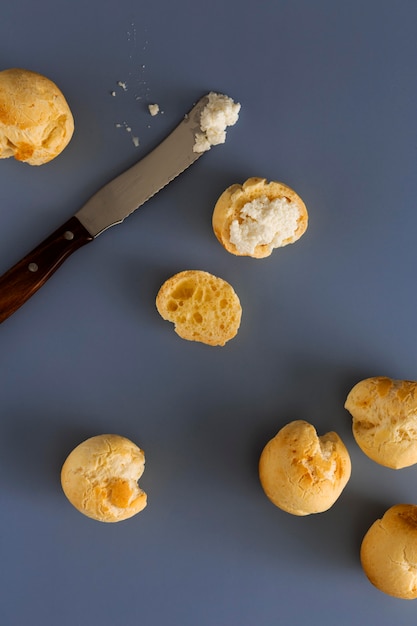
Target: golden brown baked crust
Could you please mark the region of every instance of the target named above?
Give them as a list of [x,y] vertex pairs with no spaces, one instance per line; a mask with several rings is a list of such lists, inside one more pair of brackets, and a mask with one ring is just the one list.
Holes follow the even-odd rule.
[[[217,238],[227,251],[238,256],[250,256],[254,258],[264,258],[270,255],[275,247],[281,247],[297,241],[306,231],[308,223],[308,214],[305,204],[297,194],[285,184],[278,182],[267,182],[265,178],[253,177],[246,180],[243,185],[237,184],[232,185],[225,190],[218,199],[213,211],[212,220],[213,230]],[[271,241],[264,243],[257,243],[253,249],[242,251],[231,239],[231,226],[241,226],[245,219],[242,214],[242,209],[249,203],[265,198],[268,202],[287,200],[288,206],[296,210],[296,220],[295,227],[280,238],[275,230],[275,244]],[[288,226],[289,220],[283,216],[280,221],[285,231]]]
[[361,563],[364,571],[370,582],[381,591],[389,595],[403,599],[417,599],[417,506],[412,504],[399,504],[388,509],[382,518],[374,522],[367,532],[362,542],[360,552]]
[[361,381],[354,386],[347,396],[345,407],[352,416],[352,427],[354,438],[364,453],[370,458],[381,465],[395,469],[403,468],[417,463],[417,381],[396,380],[386,377],[372,377]]
[[119,435],[111,434],[104,434],[87,439],[76,447],[68,456],[62,468],[61,475],[61,482],[64,493],[73,506],[86,516],[102,522],[115,522],[127,519],[143,510],[147,503],[147,496],[139,487],[137,482],[144,470],[145,457],[143,451],[130,440]]
[[54,82],[42,75],[25,69],[13,68],[0,71],[0,158],[13,157],[18,160],[26,162],[32,165],[40,165],[48,162],[60,154],[68,144],[73,134],[74,128],[73,116],[65,98]]
[[276,506],[289,513],[300,516],[326,511],[335,503],[345,487],[351,475],[351,463],[349,454],[341,439],[334,431],[319,437],[313,425],[303,420],[296,420],[286,425],[266,445],[261,454],[259,464],[259,479],[266,495]]
[[178,273],[167,280],[161,287],[156,298],[156,307],[162,318],[174,323],[174,330],[183,339],[200,342],[213,346],[222,346],[236,335],[240,326],[242,311],[239,298],[229,283],[207,272],[199,270],[187,270]]

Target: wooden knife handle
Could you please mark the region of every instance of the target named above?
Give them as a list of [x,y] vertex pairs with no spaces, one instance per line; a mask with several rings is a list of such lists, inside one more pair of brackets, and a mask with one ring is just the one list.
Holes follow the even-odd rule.
[[69,256],[82,246],[94,239],[76,217],[72,217],[19,262],[7,271],[0,279],[0,323],[4,321],[26,302],[52,275]]

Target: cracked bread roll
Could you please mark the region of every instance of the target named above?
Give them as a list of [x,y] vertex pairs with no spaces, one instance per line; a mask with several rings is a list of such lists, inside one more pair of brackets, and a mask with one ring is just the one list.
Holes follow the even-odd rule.
[[304,420],[297,420],[287,424],[267,443],[261,454],[259,464],[259,476],[262,487],[267,497],[279,508],[293,515],[302,516],[326,511],[336,502],[349,480],[351,473],[351,462],[349,454],[343,442],[335,432],[330,432],[319,437],[314,426]]
[[242,311],[240,301],[232,286],[224,280],[202,270],[187,270],[176,274],[167,280],[161,287],[156,298],[156,308],[163,319],[174,323],[174,330],[183,339],[200,342],[213,346],[222,346],[236,335],[240,326]]
[[144,470],[145,459],[144,452],[130,440],[122,436],[113,434],[103,434],[88,439],[78,445],[69,455],[63,465],[61,473],[61,482],[64,493],[72,505],[79,511],[88,517],[101,522],[116,522],[128,519],[143,510],[147,503],[147,495],[139,488],[138,481]]
[[235,184],[226,189],[219,198],[214,208],[212,219],[213,230],[218,240],[228,252],[238,256],[249,256],[255,258],[264,258],[270,255],[275,248],[282,247],[292,243],[299,239],[307,229],[308,221],[308,214],[305,204],[297,194],[285,184],[278,182],[267,182],[264,178],[252,177],[245,181],[243,185]]
[[41,165],[50,161],[60,154],[68,144],[74,132],[74,120],[68,104],[63,94],[53,81],[37,73],[23,69],[13,68],[0,71],[0,158],[13,157],[19,161],[25,162],[31,165]]
[[386,511],[382,518],[374,522],[365,535],[360,548],[360,557],[363,570],[370,582],[382,592],[400,599],[417,599],[417,506],[412,504],[397,504]]
[[352,428],[354,437],[361,450],[371,459],[381,465],[394,469],[400,469],[417,463],[417,381],[395,380],[388,377],[372,377],[361,381],[352,388],[347,397],[345,407],[352,416]]

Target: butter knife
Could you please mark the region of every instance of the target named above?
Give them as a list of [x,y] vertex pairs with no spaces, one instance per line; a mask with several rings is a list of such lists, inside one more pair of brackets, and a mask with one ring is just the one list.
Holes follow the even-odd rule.
[[127,217],[198,159],[204,153],[194,151],[196,136],[201,133],[200,124],[201,113],[208,102],[208,95],[201,98],[175,129],[153,150],[138,162],[97,191],[80,210],[21,260],[0,277],[0,324],[18,309],[34,294],[38,291],[72,253],[93,240],[110,227],[120,223]]

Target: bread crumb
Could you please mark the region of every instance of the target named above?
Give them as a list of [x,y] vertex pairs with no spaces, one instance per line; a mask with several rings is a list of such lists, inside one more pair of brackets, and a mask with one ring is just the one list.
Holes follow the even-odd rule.
[[235,103],[230,97],[212,92],[208,93],[208,102],[201,114],[200,123],[201,133],[196,134],[193,151],[199,153],[207,151],[214,145],[225,143],[226,137],[226,127],[234,125],[238,121],[239,113],[241,106],[239,103]]
[[[120,129],[124,129],[127,133],[132,133],[132,128],[125,122],[122,123],[118,122],[119,123],[115,123],[115,127]],[[135,147],[138,147],[140,142],[138,136],[136,136],[132,135],[131,139]]]
[[152,116],[156,116],[160,111],[159,105],[157,104],[149,104],[148,107],[149,111]]
[[127,85],[126,83],[122,81],[118,81],[117,85],[123,89],[123,91],[127,91]]

